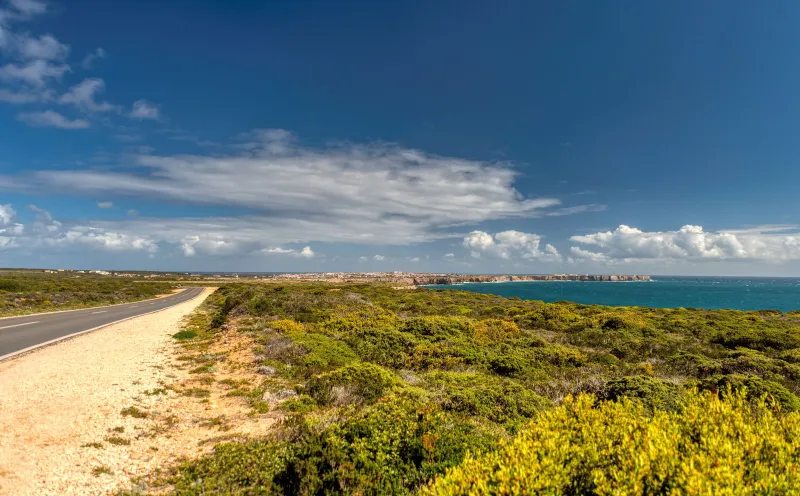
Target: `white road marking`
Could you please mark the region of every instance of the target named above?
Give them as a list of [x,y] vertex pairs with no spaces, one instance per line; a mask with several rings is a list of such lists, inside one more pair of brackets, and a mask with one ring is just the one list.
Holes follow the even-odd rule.
[[33,321],[35,322],[30,322],[13,325],[6,326],[2,327],[0,327],[0,329],[4,329],[22,326],[39,323],[38,322],[40,321]]
[[137,308],[138,306],[139,305],[134,305],[129,308]]
[[105,310],[103,310],[101,311],[90,312],[93,314],[97,314],[104,313],[107,311]]

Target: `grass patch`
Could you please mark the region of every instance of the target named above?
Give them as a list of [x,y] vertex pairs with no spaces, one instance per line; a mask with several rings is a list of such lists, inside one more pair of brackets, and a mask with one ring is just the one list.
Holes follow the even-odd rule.
[[199,334],[194,330],[186,329],[178,332],[171,337],[175,338],[177,340],[187,340],[196,338]]
[[104,441],[112,445],[119,446],[127,446],[131,444],[130,440],[124,438],[119,436],[109,436],[104,439]]
[[93,467],[91,472],[93,476],[98,477],[102,475],[113,475],[113,471],[107,467],[103,466],[97,466]]
[[124,409],[120,412],[122,416],[129,416],[134,418],[143,419],[149,416],[148,412],[142,410],[135,406],[131,406]]

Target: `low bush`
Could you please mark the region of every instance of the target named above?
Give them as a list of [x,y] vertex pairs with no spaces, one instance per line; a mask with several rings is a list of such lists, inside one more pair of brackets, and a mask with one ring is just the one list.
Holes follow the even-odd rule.
[[559,407],[541,414],[512,441],[505,443],[498,451],[482,456],[472,456],[421,492],[425,495],[497,495],[532,494],[577,495],[736,494],[794,494],[800,491],[800,414],[778,415],[764,402],[748,403],[742,393],[735,393],[722,400],[716,395],[704,393],[688,394],[685,408],[675,412],[656,411],[653,415],[647,415],[643,404],[624,399],[618,402],[604,402],[595,408],[595,398],[588,396],[569,398]]
[[306,387],[308,394],[320,404],[324,405],[335,404],[344,405],[349,404],[372,403],[394,387],[400,386],[401,382],[399,378],[384,368],[370,363],[355,363],[326,373],[317,375],[309,380]]
[[674,411],[679,409],[684,395],[683,388],[677,384],[657,378],[644,375],[638,375],[619,378],[609,381],[598,396],[598,399],[615,401],[625,398],[640,402],[649,412],[657,409]]
[[758,401],[763,397],[767,397],[771,401],[779,405],[782,410],[788,412],[800,411],[800,398],[779,383],[764,379],[758,376],[737,374],[731,374],[729,375],[718,375],[704,380],[699,383],[699,388],[714,391],[724,391],[731,387],[735,390],[744,389],[747,398],[752,401]]

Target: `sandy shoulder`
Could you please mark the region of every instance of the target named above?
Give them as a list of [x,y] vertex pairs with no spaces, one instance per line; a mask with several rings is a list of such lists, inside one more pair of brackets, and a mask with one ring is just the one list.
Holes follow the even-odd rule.
[[[172,436],[156,436],[154,429],[166,421],[174,423],[179,417],[171,411],[175,406],[168,393],[153,393],[180,378],[181,371],[174,362],[175,342],[170,336],[180,330],[183,318],[198,306],[213,290],[206,290],[202,296],[157,313],[140,317],[96,331],[0,364],[0,495],[68,495],[107,494],[116,488],[125,486],[131,478],[147,474],[169,460],[188,455],[198,446],[180,446]],[[147,419],[122,415],[122,410],[132,405],[147,413]]]

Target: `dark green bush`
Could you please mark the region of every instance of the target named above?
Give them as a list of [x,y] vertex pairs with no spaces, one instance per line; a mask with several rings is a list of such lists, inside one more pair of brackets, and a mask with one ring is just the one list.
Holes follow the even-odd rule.
[[675,411],[679,408],[681,401],[684,396],[684,391],[682,387],[676,384],[657,378],[639,375],[619,378],[609,381],[598,396],[598,399],[615,401],[623,397],[634,399],[640,402],[651,411],[658,409],[662,410]]
[[800,411],[800,398],[779,383],[764,379],[758,376],[735,374],[728,375],[719,375],[704,380],[699,383],[700,389],[724,392],[729,387],[735,390],[746,388],[746,395],[748,400],[754,401],[766,396],[772,401],[780,405],[783,411],[789,412]]

